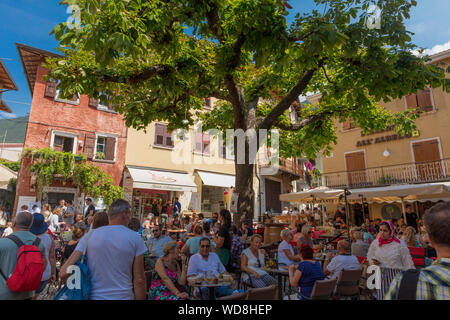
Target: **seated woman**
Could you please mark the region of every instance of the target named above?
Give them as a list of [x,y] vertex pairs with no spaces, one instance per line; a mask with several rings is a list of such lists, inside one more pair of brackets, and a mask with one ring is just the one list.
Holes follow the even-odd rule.
[[212,245],[215,246],[214,250],[217,255],[218,255],[221,262],[224,266],[227,272],[232,272],[233,268],[232,267],[232,259],[231,250],[228,249],[224,247],[225,238],[218,235],[215,239],[215,242],[211,241]]
[[297,223],[295,231],[295,233],[293,233],[293,242],[294,240],[297,244],[299,238],[302,237],[302,231],[301,233],[302,227],[307,223],[301,222],[299,223]]
[[323,248],[323,244],[315,245],[313,244],[312,233],[312,228],[310,225],[306,224],[302,226],[301,233],[301,237],[300,235],[297,241],[297,246],[300,250],[302,246],[310,246],[311,248],[315,248],[319,250]]
[[300,262],[298,266],[294,265],[289,266],[289,280],[292,287],[299,287],[298,292],[299,292],[298,296],[299,300],[304,300],[303,296],[309,298],[310,298],[314,285],[317,280],[322,280],[325,278],[320,262],[313,260],[313,249],[309,246],[303,246],[300,250],[300,254],[302,258],[302,262]]
[[75,227],[72,232],[72,238],[65,246],[62,251],[63,253],[63,260],[61,265],[67,260],[75,249],[78,244],[80,240],[84,235],[86,231],[84,228],[79,227]]
[[181,251],[183,254],[187,254],[189,251],[190,255],[191,255],[195,254],[199,252],[199,243],[203,236],[202,237],[203,230],[201,226],[202,225],[196,225],[194,229],[194,237],[191,238],[187,240]]
[[283,241],[279,244],[278,251],[278,265],[281,266],[289,266],[301,260],[301,258],[299,255],[295,255],[292,245],[289,243],[292,241],[293,237],[291,233],[288,229],[283,229],[280,234],[281,237]]
[[407,227],[403,235],[400,239],[406,242],[407,246],[410,247],[420,248],[421,246],[416,235],[414,227],[408,226],[410,227]]
[[249,278],[248,273],[250,276],[250,280],[253,287],[259,288],[266,287],[277,283],[277,281],[261,268],[265,267],[264,260],[265,250],[260,249],[262,238],[260,234],[254,234],[250,239],[250,246],[242,252],[241,259],[241,269],[244,273],[243,274],[243,281],[247,281]]
[[182,258],[182,268],[176,262],[180,255],[179,245],[174,241],[165,244],[163,248],[164,255],[157,260],[155,267],[155,273],[149,289],[149,300],[184,300],[188,298],[188,294],[185,292],[185,288],[187,276],[187,258]]

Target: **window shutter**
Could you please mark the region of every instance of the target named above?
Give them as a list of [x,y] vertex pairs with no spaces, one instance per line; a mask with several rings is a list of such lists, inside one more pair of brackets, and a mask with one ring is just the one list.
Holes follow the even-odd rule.
[[62,152],[63,150],[64,142],[64,138],[59,136],[55,136],[54,138],[53,145],[53,149],[56,151]]
[[51,81],[47,82],[47,83],[44,95],[45,97],[54,98],[55,98],[57,90],[57,83],[55,82],[49,82]]
[[202,141],[202,145],[203,153],[209,155],[210,153],[210,136],[207,134],[203,133]]
[[165,133],[165,145],[168,147],[172,147],[174,146],[172,138],[172,131],[170,134],[167,130],[167,126],[166,128]]
[[165,131],[165,125],[156,123],[155,126],[155,145],[164,145]]
[[211,110],[211,98],[205,98],[205,104],[204,109],[209,110]]
[[116,138],[112,137],[108,137],[107,136],[106,141],[105,160],[114,160],[115,156],[115,150]]
[[420,90],[417,94],[417,103],[419,107],[421,107],[422,110],[426,112],[434,110],[433,109],[433,108],[431,96],[432,92],[431,93],[431,88],[425,88],[424,90]]
[[97,108],[99,104],[99,100],[98,99],[90,98],[89,99],[89,106],[92,107]]
[[412,93],[406,96],[405,96],[407,107],[408,109],[412,109],[417,108],[417,95]]
[[197,152],[201,153],[202,151],[202,134],[199,132],[195,132],[194,151]]
[[96,142],[96,138],[95,134],[87,134],[85,135],[84,148],[84,153],[88,159],[93,159],[94,155],[95,146]]

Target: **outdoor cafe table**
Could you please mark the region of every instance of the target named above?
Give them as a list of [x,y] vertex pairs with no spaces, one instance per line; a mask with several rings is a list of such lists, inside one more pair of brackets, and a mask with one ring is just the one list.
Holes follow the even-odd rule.
[[277,275],[278,288],[279,300],[283,300],[283,294],[282,285],[283,277],[289,277],[289,273],[288,268],[287,266],[280,266],[281,270],[279,269],[270,268],[264,267],[263,270],[264,270],[270,274]]
[[[210,298],[213,300],[215,300],[215,290],[217,287],[228,286],[231,284],[228,282],[218,282],[217,284],[211,283],[209,283],[203,280],[201,283],[191,283],[188,285],[192,288],[199,287],[207,287],[209,290],[210,294]],[[202,291],[200,290],[201,299],[204,300]]]

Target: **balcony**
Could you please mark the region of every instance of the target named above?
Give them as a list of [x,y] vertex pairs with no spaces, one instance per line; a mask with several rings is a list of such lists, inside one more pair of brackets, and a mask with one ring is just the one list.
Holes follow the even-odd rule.
[[[297,177],[299,177],[296,179],[304,179],[304,175],[303,171],[302,166],[295,161],[291,159],[286,159],[282,157],[280,157],[279,162],[279,170],[296,176]],[[269,162],[267,157],[266,161],[260,161],[260,166],[264,168],[269,168]]]
[[446,181],[450,181],[450,159],[443,159],[433,161],[410,163],[406,164],[378,167],[368,168],[364,170],[336,172],[323,174],[324,182],[325,186],[331,188],[360,187],[370,187],[383,186],[395,184],[407,184],[422,183]]

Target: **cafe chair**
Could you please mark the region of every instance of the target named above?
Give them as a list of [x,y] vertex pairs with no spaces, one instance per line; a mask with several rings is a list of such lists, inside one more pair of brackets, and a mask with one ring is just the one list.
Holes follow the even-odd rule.
[[363,270],[362,269],[352,270],[347,270],[343,269],[340,274],[337,282],[335,298],[338,299],[347,298],[360,300],[360,289],[359,285]]
[[300,296],[301,296],[303,300],[331,300],[333,296],[336,286],[337,281],[336,279],[333,279],[329,280],[317,280],[314,285],[312,292],[311,297],[307,297],[303,295],[302,295],[300,291],[298,292]]
[[152,271],[145,271],[146,283],[146,290],[148,293],[151,284],[152,278]]
[[274,285],[274,284],[264,288],[253,288],[249,289],[247,295],[246,300],[278,300],[278,289],[277,285]]
[[[243,290],[247,290],[250,288],[256,288],[251,277],[249,273],[245,271],[241,271],[240,276],[238,287],[238,288],[242,288]],[[243,275],[246,274],[248,278],[245,280],[243,279]]]
[[248,293],[246,292],[242,293],[237,293],[227,296],[217,298],[216,300],[246,300],[247,296]]

